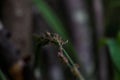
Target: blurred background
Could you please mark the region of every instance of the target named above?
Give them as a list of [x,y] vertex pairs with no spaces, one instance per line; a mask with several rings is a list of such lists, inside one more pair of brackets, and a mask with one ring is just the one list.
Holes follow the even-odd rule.
[[[33,34],[40,35],[45,32],[53,32],[59,34],[64,40],[68,40],[68,43],[64,47],[67,52],[74,62],[79,65],[79,70],[85,80],[120,80],[120,32],[119,34],[120,26],[120,0],[0,0],[0,24],[3,28],[0,27],[0,64],[1,70],[0,74],[1,80],[79,80],[71,72],[69,68],[65,65],[61,63],[58,57],[58,50],[52,45],[47,45],[40,47],[36,46],[34,40]],[[19,65],[22,69],[22,75],[24,79],[20,79],[20,75],[12,74],[11,73],[13,69],[13,65],[17,66],[16,65],[19,60],[23,62],[24,68]],[[4,37],[5,30],[10,32],[11,36],[7,35],[9,39]],[[15,67],[15,71],[19,73],[21,70]],[[13,52],[17,50],[17,49],[20,51]]]

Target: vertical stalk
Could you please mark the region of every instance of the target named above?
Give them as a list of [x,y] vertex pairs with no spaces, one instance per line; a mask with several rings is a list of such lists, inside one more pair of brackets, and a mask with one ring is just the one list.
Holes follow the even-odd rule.
[[[99,41],[103,36],[104,38],[104,29],[105,29],[103,21],[104,21],[103,15],[102,0],[94,0],[93,3],[94,13],[95,17],[94,15],[95,20],[94,18],[95,23],[96,31],[97,45]],[[108,69],[109,68],[108,65],[108,57],[106,51],[105,46],[100,46],[98,49],[98,66],[99,66],[98,70],[99,68],[98,72],[99,78],[98,76],[99,80],[109,80],[108,77],[109,77],[108,74],[109,74]]]
[[84,67],[80,70],[84,70],[81,72],[83,72],[85,77],[87,78],[85,79],[93,80],[94,78],[94,70],[95,70],[94,68],[95,66],[93,58],[92,45],[92,33],[90,29],[89,21],[89,17],[88,14],[84,0],[65,0],[67,6],[66,6],[69,12],[70,20],[71,24],[70,22],[71,33],[72,32],[71,34],[74,36],[72,36],[74,45],[75,47],[76,53],[77,51],[78,57],[79,59],[82,64],[82,67]]

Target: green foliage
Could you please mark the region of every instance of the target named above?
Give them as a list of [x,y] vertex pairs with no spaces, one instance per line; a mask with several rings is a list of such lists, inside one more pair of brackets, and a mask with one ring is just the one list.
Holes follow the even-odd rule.
[[118,32],[117,37],[117,41],[120,46],[120,32]]
[[120,46],[117,42],[116,40],[112,39],[108,39],[106,42],[109,48],[110,53],[111,57],[112,60],[114,64],[118,69],[120,72]]
[[55,32],[56,32],[60,35],[65,39],[68,39],[67,33],[64,27],[63,26],[63,25],[57,16],[54,12],[55,11],[51,11],[53,10],[42,0],[33,0],[35,5],[36,5],[39,11],[42,15],[44,18]]
[[1,70],[0,71],[0,80],[7,80]]
[[120,80],[120,74],[115,68],[114,71],[114,80]]
[[98,45],[98,47],[100,47],[106,44],[106,38],[100,38]]
[[114,0],[110,1],[110,2],[109,6],[113,8],[118,7],[120,7],[120,0]]
[[119,32],[116,39],[108,39],[106,40],[106,44],[107,44],[110,52],[111,58],[113,62],[114,67],[115,65],[114,70],[114,80],[120,80],[120,72],[119,74],[120,70],[120,32]]

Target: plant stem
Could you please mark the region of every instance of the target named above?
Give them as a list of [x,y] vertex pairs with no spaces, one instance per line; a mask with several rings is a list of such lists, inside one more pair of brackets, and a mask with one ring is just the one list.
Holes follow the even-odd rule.
[[[85,80],[82,75],[81,75],[77,67],[75,66],[75,64],[64,48],[62,47],[62,45],[58,42],[58,43],[64,54],[65,55],[70,63],[70,64],[69,63],[67,64],[68,66],[76,77],[77,76],[79,80]],[[69,65],[68,65],[69,64]]]

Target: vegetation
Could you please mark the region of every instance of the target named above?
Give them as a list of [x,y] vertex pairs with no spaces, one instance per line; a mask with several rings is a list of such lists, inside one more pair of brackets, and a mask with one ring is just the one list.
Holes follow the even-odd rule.
[[[0,20],[1,18],[0,28],[0,80],[120,80],[120,23],[120,0],[103,0],[105,1],[99,0],[32,0],[32,6],[30,0],[21,0],[17,2],[14,0],[6,0],[1,2],[4,4],[0,4],[1,8],[0,9]],[[6,33],[6,29],[12,33],[12,37],[11,35]],[[1,28],[2,24],[6,28]],[[63,64],[59,63],[58,60],[59,59]],[[15,49],[18,48],[19,50]]]

